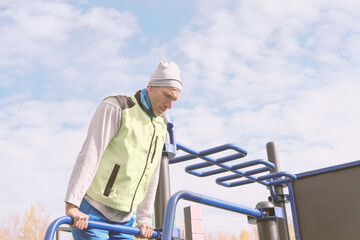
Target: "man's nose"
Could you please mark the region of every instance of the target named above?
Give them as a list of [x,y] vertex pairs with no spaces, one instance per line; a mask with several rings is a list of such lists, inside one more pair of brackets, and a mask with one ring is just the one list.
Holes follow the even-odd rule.
[[174,100],[169,100],[167,101],[166,101],[165,105],[168,109],[172,109],[173,101]]

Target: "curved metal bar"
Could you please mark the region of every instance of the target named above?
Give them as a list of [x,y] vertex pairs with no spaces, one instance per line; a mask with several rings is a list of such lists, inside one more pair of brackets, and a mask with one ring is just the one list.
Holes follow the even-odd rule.
[[45,235],[44,240],[53,240],[56,230],[59,226],[63,224],[67,224],[72,225],[73,221],[71,217],[65,216],[67,217],[63,216],[65,217],[61,217],[54,220],[48,227]]
[[169,200],[167,204],[164,221],[163,228],[162,240],[171,240],[173,229],[173,225],[175,217],[176,208],[178,201],[182,199],[195,202],[214,207],[226,210],[244,214],[249,216],[258,218],[262,216],[261,210],[246,207],[232,203],[195,193],[188,191],[179,191],[172,196]]
[[[296,180],[297,178],[298,177],[294,174],[290,174],[292,173],[281,171],[283,172],[277,172],[270,174],[272,175],[271,179],[273,180],[271,181],[269,181],[269,185],[272,186],[280,185],[282,184],[291,182]],[[277,179],[277,177],[280,177],[280,179]]]
[[193,155],[188,154],[186,155],[185,155],[173,158],[169,160],[169,164],[172,164],[186,161],[190,160],[195,159],[198,157]]
[[[97,221],[89,220],[88,225],[88,227],[111,231],[124,233],[133,235],[137,235],[141,233],[139,228],[129,227],[118,225]],[[72,225],[73,221],[70,217],[66,216],[63,216],[53,221],[49,226],[46,232],[44,240],[53,240],[56,230],[59,226],[63,224],[67,224]],[[158,232],[154,230],[152,236],[156,238],[160,237]]]

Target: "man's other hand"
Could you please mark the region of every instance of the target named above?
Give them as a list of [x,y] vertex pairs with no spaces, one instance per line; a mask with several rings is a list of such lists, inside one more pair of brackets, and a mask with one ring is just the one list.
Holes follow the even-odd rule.
[[146,223],[138,223],[137,226],[138,227],[140,228],[140,237],[144,238],[148,238],[147,239],[151,237],[153,232],[153,227],[150,225]]
[[83,229],[87,228],[89,216],[81,212],[78,208],[78,207],[72,204],[68,203],[66,203],[66,215],[71,217],[74,221],[73,225],[70,226],[70,227],[78,229]]

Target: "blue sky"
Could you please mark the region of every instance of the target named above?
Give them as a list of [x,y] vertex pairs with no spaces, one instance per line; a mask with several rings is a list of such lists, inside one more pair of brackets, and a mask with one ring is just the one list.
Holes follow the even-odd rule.
[[[236,0],[214,1],[210,0],[184,1],[68,1],[56,0],[48,1],[2,0],[0,5],[0,158],[2,165],[0,172],[0,186],[4,193],[0,197],[0,219],[14,212],[21,212],[32,203],[41,202],[54,218],[63,214],[63,199],[74,162],[84,140],[90,119],[98,104],[104,97],[115,94],[131,94],[143,88],[160,60],[176,61],[181,68],[184,85],[183,94],[171,112],[174,118],[177,141],[199,150],[231,142],[248,151],[247,160],[266,158],[265,144],[271,140],[277,143],[282,169],[294,173],[302,172],[352,161],[359,160],[358,145],[360,114],[360,80],[360,3],[354,0],[334,1]],[[184,173],[184,164],[172,166],[172,192],[185,189],[248,206],[254,206],[268,195],[267,190],[255,185],[230,190],[216,185],[213,179],[199,179]],[[245,217],[203,208],[205,230],[236,231],[240,229],[250,229]]]

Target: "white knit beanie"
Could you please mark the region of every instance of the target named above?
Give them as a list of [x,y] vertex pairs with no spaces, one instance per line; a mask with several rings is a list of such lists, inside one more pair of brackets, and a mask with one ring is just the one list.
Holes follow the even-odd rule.
[[173,62],[161,61],[149,80],[148,86],[157,86],[174,87],[180,90],[180,93],[182,90],[182,82],[180,76],[181,72],[180,69],[177,64]]

